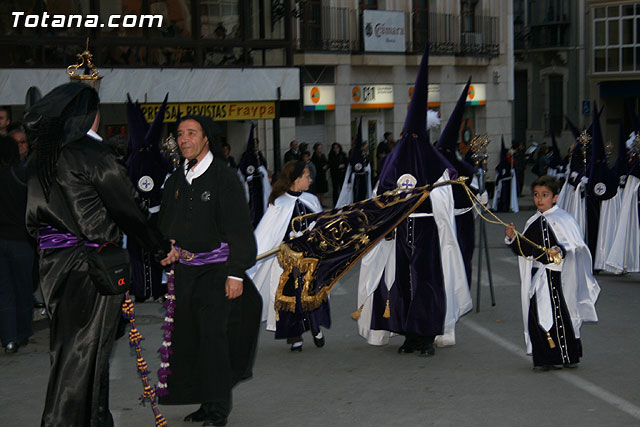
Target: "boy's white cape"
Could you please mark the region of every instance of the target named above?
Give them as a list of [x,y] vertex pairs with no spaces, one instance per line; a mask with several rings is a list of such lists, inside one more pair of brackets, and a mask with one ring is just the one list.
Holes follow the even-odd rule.
[[[565,300],[571,319],[576,339],[580,337],[580,328],[583,321],[598,321],[595,306],[600,290],[599,286],[592,274],[592,265],[590,252],[583,239],[581,231],[574,218],[564,210],[555,206],[543,213],[537,212],[526,222],[525,231],[541,215],[545,216],[559,243],[565,249],[565,255],[560,267],[554,264],[544,265],[529,258],[519,257],[519,263],[521,282],[521,295],[525,342],[528,355],[532,350],[528,327],[529,300],[535,292],[540,324],[547,332],[553,323],[553,315],[551,307],[551,301],[547,281],[546,269],[554,270],[559,267],[561,271],[562,288]],[[531,278],[531,270],[536,265],[539,269],[537,273]]]

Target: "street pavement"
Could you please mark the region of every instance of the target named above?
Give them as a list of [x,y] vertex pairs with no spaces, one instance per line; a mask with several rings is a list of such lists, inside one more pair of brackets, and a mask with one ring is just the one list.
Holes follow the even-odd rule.
[[[578,369],[538,373],[532,370],[532,362],[524,353],[524,346],[517,259],[503,244],[504,228],[487,224],[496,306],[491,306],[486,264],[482,266],[481,299],[476,301],[477,248],[475,254],[472,293],[475,305],[480,304],[480,311],[467,313],[457,324],[456,346],[437,349],[434,357],[396,353],[403,337],[393,337],[388,346],[372,347],[358,336],[356,324],[349,315],[356,310],[358,265],[344,277],[331,294],[332,328],[326,332],[326,347],[316,348],[307,333],[302,353],[291,353],[284,342],[275,340],[271,332],[262,331],[253,379],[236,386],[233,407],[228,426],[584,426],[640,426],[640,331],[637,325],[640,315],[640,274],[617,276],[601,273],[597,278],[602,289],[597,306],[599,323],[582,325],[584,356]],[[0,426],[38,426],[44,401],[48,374],[48,332],[46,321],[40,321],[30,344],[14,355],[0,354]],[[117,426],[154,426],[151,408],[140,406],[138,400],[142,387],[137,375],[135,358],[126,341],[118,340],[111,361],[111,409]],[[137,325],[146,339],[143,343],[144,354],[155,376],[159,363],[156,351],[161,341],[162,307],[157,303],[136,304]],[[198,407],[192,406],[160,406],[170,426],[195,425],[182,422],[183,417]],[[513,221],[520,231],[533,210],[524,210],[517,214],[499,214],[507,222]]]

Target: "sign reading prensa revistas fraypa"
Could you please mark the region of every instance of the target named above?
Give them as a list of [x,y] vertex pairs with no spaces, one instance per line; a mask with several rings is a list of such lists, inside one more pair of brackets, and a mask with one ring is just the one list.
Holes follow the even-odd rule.
[[364,10],[363,15],[363,34],[365,51],[378,52],[405,52],[406,48],[405,41],[405,19],[404,12],[383,11],[373,10]]
[[[250,120],[272,119],[275,118],[275,103],[271,101],[269,102],[234,102],[212,103],[168,103],[166,109],[164,120],[165,123],[172,123],[177,121],[179,117],[184,117],[188,115],[201,115],[210,117],[215,121]],[[147,122],[151,123],[160,107],[161,103],[146,103],[140,105]]]

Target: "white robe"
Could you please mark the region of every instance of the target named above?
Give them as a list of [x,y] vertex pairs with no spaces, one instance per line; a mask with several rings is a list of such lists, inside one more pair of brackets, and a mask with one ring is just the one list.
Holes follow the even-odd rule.
[[622,198],[620,213],[614,238],[608,256],[606,260],[607,270],[618,273],[625,271],[630,272],[636,272],[640,271],[640,230],[638,218],[638,190],[640,186],[640,180],[632,175],[628,175]]
[[563,206],[556,204],[556,205],[570,214],[577,222],[583,236],[586,234],[587,223],[586,216],[586,202],[584,197],[582,197],[582,192],[588,182],[588,177],[582,177],[576,186],[569,184],[568,179],[563,188],[564,195],[563,200]]
[[[598,321],[595,306],[600,290],[599,286],[592,274],[591,261],[591,255],[587,246],[583,239],[583,235],[574,218],[565,211],[556,206],[543,213],[537,212],[526,222],[525,231],[539,216],[544,215],[558,242],[565,249],[565,257],[560,265],[544,265],[529,258],[518,257],[521,282],[521,297],[525,344],[527,349],[527,354],[531,354],[532,348],[528,328],[528,317],[530,299],[535,292],[537,298],[538,316],[542,327],[548,329],[553,322],[549,290],[545,269],[560,269],[563,293],[576,338],[580,338],[580,327],[584,321]],[[535,276],[531,278],[531,271],[535,263],[540,268]]]
[[[269,178],[268,172],[264,166],[259,166],[257,170],[261,173],[261,177],[263,192],[263,211],[266,211],[268,207],[268,202],[272,189],[271,184]],[[249,202],[249,188],[248,183],[255,178],[254,177],[253,174],[246,178],[239,169],[237,173],[243,185],[247,202]]]
[[498,204],[501,194],[504,181],[511,181],[510,192],[509,196],[510,198],[510,202],[509,207],[510,211],[515,213],[519,212],[519,206],[517,194],[517,180],[516,176],[515,169],[511,168],[511,176],[500,179],[497,183],[492,205],[493,211],[497,210]]
[[599,270],[604,270],[612,272],[617,272],[615,268],[608,267],[606,261],[613,245],[621,207],[623,188],[619,187],[616,195],[610,199],[606,200],[601,203],[598,231],[596,250],[594,258],[594,269]]
[[[303,192],[300,196],[296,197],[286,193],[278,197],[268,208],[254,232],[257,244],[258,255],[264,253],[279,246],[283,241],[293,213],[296,200],[300,200],[311,212],[321,212],[322,208],[317,197],[311,193]],[[267,330],[274,331],[276,325],[274,304],[277,287],[283,270],[278,261],[277,254],[259,261],[251,269],[247,270],[247,275],[253,280],[263,299],[262,321],[267,321]]]
[[[465,270],[461,252],[457,241],[454,214],[454,204],[451,186],[443,186],[435,189],[429,195],[433,209],[433,214],[438,231],[446,299],[446,312],[443,335],[436,336],[436,345],[440,347],[455,345],[455,325],[458,319],[473,307]],[[358,291],[358,307],[364,305],[358,323],[359,334],[371,345],[383,345],[388,343],[389,331],[375,330],[370,330],[373,296],[383,274],[388,288],[392,287],[395,280],[395,240],[390,241],[382,240],[362,259]],[[438,182],[449,180],[449,174],[446,170]],[[410,215],[416,217],[431,215],[419,213]]]
[[[349,164],[346,171],[341,191],[335,206],[337,208],[354,203],[353,198],[353,185],[354,181],[352,178],[353,173],[351,164]],[[372,189],[371,184],[371,168],[369,163],[364,167],[364,171],[368,174],[367,185],[367,194],[366,199],[373,197]]]

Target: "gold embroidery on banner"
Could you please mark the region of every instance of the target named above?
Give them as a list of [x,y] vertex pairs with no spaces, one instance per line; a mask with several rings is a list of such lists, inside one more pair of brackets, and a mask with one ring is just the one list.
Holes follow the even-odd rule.
[[[317,308],[326,301],[333,286],[349,269],[337,268],[334,276],[329,279],[327,284],[313,294],[312,286],[319,259],[313,258],[305,258],[303,253],[292,250],[288,245],[284,244],[278,254],[278,259],[284,271],[280,278],[276,293],[274,308],[277,314],[281,310],[296,312],[296,300],[295,295],[291,296],[284,295],[284,289],[295,267],[300,273],[298,280],[302,280],[301,299],[302,310],[311,311]],[[370,220],[362,210],[356,209],[348,212],[336,212],[323,218],[334,218],[322,227],[314,228],[309,232],[308,242],[317,241],[318,246],[324,251],[334,252],[352,246],[357,254],[355,258],[347,260],[344,264],[352,264],[360,260],[369,251],[359,251],[364,246],[372,247],[388,233],[383,233],[372,243],[370,238],[365,232],[370,225]],[[411,208],[392,226],[391,230],[395,228],[426,200],[431,191],[422,191],[408,195],[404,192],[388,193],[383,197],[387,199],[392,196],[392,201],[385,203],[381,202],[382,206],[389,206],[416,198]],[[303,217],[296,217],[291,222],[298,220]],[[352,224],[347,223],[347,219],[353,220]],[[300,283],[296,282],[296,288]],[[312,216],[317,214],[305,215]]]

